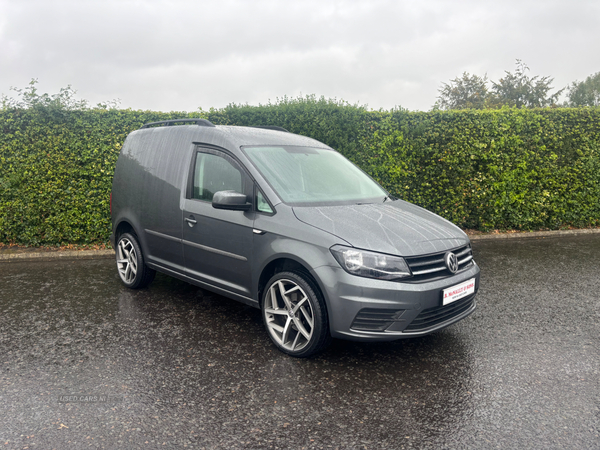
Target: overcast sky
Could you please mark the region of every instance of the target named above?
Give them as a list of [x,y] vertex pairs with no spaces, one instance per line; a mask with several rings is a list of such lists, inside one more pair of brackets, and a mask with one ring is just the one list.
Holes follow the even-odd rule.
[[231,103],[263,104],[278,98],[312,94],[361,104],[373,109],[401,106],[413,110],[429,110],[435,102],[441,84],[467,72],[497,80],[506,70],[514,71],[516,58],[528,64],[531,75],[551,75],[557,89],[600,71],[600,0],[473,0],[457,1],[319,0],[196,0],[192,1],[172,0],[119,1],[103,0],[0,0],[0,93],[11,96],[10,87],[25,87],[32,78],[39,79],[38,90],[52,94],[69,85],[92,104],[120,98],[122,108],[174,111],[219,108]]

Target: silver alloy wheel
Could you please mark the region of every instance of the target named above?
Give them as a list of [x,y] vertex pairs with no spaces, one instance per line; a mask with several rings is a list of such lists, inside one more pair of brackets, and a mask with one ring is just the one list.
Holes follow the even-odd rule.
[[288,279],[282,279],[274,282],[268,289],[265,299],[265,311],[266,324],[270,334],[277,343],[288,351],[296,352],[302,350],[310,341],[313,335],[314,327],[314,312],[310,301],[304,290],[296,283]]
[[134,282],[137,272],[137,254],[132,242],[128,239],[124,237],[119,241],[117,251],[117,265],[119,274],[124,283],[131,284]]

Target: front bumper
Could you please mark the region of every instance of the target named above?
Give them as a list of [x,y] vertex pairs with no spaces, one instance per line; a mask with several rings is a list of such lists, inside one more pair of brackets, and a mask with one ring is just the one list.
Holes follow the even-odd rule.
[[[336,338],[363,341],[388,341],[425,335],[448,326],[470,315],[476,309],[475,296],[479,288],[480,270],[475,262],[470,267],[452,276],[438,280],[418,283],[411,283],[371,279],[350,275],[341,268],[330,266],[323,266],[316,269],[315,274],[320,281],[328,309],[331,335]],[[473,278],[475,279],[475,293],[448,305],[442,307],[442,290]]]

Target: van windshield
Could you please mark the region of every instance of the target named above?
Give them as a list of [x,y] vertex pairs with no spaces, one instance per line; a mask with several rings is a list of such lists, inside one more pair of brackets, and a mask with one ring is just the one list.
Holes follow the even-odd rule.
[[244,146],[243,150],[258,170],[285,203],[294,204],[324,204],[342,202],[370,202],[381,201],[388,194],[376,182],[336,151],[329,149],[294,146]]

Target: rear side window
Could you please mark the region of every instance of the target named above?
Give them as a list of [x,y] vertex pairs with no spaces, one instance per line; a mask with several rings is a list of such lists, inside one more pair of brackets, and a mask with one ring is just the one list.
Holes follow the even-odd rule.
[[203,153],[199,152],[197,155],[194,170],[192,198],[207,201],[212,201],[215,192],[226,190],[233,190],[240,193],[244,193],[243,184],[243,177],[241,171],[228,160],[224,157],[209,153]]

